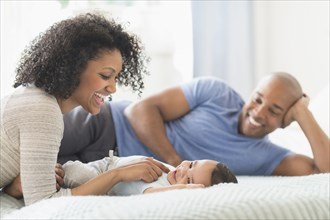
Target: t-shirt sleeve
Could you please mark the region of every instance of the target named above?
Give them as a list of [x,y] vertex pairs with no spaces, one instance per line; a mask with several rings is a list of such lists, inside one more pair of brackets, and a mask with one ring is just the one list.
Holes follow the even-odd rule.
[[288,156],[292,155],[295,153],[288,149],[284,148],[269,141],[268,137],[264,138],[267,140],[268,146],[265,146],[266,149],[268,149],[268,156],[269,160],[265,161],[265,163],[263,167],[264,171],[260,172],[263,174],[266,175],[272,175],[272,174],[277,167],[282,161],[284,159]]
[[235,105],[240,105],[244,104],[244,102],[240,95],[235,91],[226,83],[222,80],[218,78],[212,77],[199,77],[195,78],[188,83],[182,84],[181,87],[191,109],[193,109],[200,105],[207,103],[209,105],[217,105],[217,107],[221,106],[228,107],[235,107]]

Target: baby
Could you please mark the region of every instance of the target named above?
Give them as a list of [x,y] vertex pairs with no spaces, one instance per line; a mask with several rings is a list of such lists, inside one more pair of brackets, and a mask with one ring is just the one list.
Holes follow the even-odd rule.
[[[175,168],[168,164],[163,164],[171,170],[168,174],[164,173],[155,181],[151,183],[146,183],[142,181],[125,182],[121,182],[114,186],[108,193],[108,195],[115,195],[122,196],[164,191],[173,189],[196,188],[206,187],[221,183],[237,183],[237,180],[234,174],[222,163],[212,160],[197,160],[193,161],[183,161],[180,165]],[[134,161],[143,159],[146,156],[139,156],[119,157],[113,156],[113,152],[110,150],[109,157],[103,158],[103,159],[88,163],[83,163],[79,161],[68,161],[63,166],[65,173],[64,182],[65,186],[72,188],[80,185],[94,178],[104,172],[115,169],[119,167],[128,165]]]

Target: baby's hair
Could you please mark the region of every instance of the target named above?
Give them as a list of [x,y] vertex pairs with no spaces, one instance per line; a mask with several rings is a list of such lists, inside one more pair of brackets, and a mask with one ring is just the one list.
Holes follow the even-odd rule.
[[224,164],[220,162],[216,164],[216,166],[212,172],[211,177],[211,186],[214,185],[221,183],[238,183],[237,179],[234,173]]

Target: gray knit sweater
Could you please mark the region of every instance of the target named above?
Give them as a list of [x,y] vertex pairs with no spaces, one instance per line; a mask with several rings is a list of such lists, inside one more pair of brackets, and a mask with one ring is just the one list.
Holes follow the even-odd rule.
[[19,174],[21,174],[21,179],[25,205],[28,205],[43,199],[47,198],[67,195],[71,195],[71,189],[62,189],[56,193],[55,166],[64,128],[63,121],[63,117],[57,101],[54,97],[47,94],[42,90],[33,86],[24,87],[20,86],[12,94],[1,99],[1,128],[0,179],[0,188],[4,187],[12,181]]

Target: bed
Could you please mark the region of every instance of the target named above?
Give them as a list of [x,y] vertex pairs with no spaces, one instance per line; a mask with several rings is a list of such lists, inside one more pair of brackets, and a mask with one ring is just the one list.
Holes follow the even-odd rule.
[[[16,200],[0,191],[0,219],[204,219],[313,219],[330,219],[330,173],[324,173],[298,177],[254,176],[237,176],[239,184],[221,184],[203,189],[191,189],[177,190],[143,195],[125,196],[95,196],[54,198],[41,201],[29,206],[25,207],[22,200]],[[273,141],[289,148],[298,153],[312,156],[308,142],[297,125],[293,124],[284,133],[281,129],[269,135]],[[311,103],[310,108],[323,129],[329,135],[329,84]]]
[[1,194],[1,219],[204,219],[318,219],[330,219],[330,202],[329,185],[330,173],[316,174],[307,176],[291,177],[238,176],[239,184],[221,184],[203,189],[191,189],[177,190],[143,195],[125,196],[95,196],[54,198],[41,201],[23,208],[23,202],[12,198],[7,195]]

